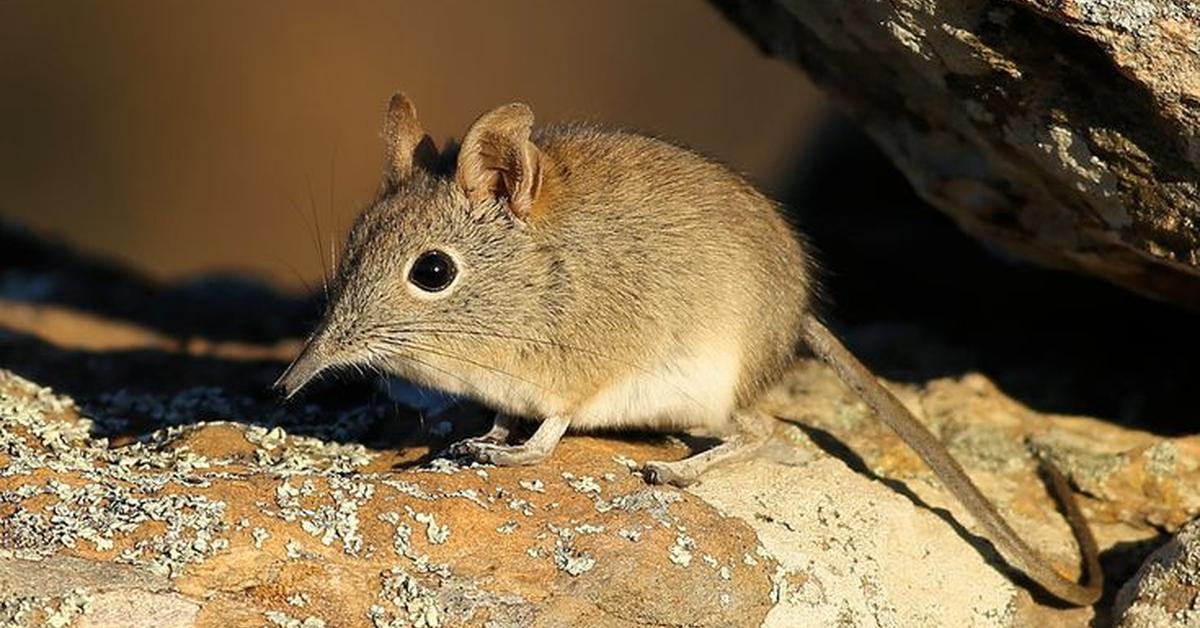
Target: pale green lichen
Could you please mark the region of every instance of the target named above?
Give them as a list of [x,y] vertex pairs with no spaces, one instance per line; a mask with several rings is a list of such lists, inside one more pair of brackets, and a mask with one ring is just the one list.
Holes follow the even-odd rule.
[[[578,549],[573,545],[577,535],[576,529],[559,527],[553,524],[547,524],[547,528],[555,537],[555,544],[553,554],[555,566],[560,570],[572,576],[579,576],[595,568],[596,560],[594,556],[584,551]],[[539,551],[539,557],[543,554]]]
[[604,513],[613,510],[628,512],[645,512],[659,523],[665,525],[670,523],[669,506],[682,500],[682,496],[677,492],[654,488],[646,488],[608,500],[598,498],[594,499],[595,509],[599,512]]
[[1116,603],[1122,620],[1121,625],[1149,626],[1154,625],[1189,626],[1200,625],[1200,522],[1195,522],[1185,527],[1173,538],[1153,553],[1118,594]]
[[288,522],[299,522],[302,529],[309,534],[318,538],[323,545],[329,546],[335,541],[340,541],[344,552],[355,557],[363,550],[363,539],[359,531],[358,509],[372,499],[376,488],[370,483],[334,476],[326,478],[329,490],[319,492],[320,498],[328,498],[331,503],[309,508],[302,506],[300,498],[319,494],[312,479],[306,479],[298,488],[285,479],[275,490],[277,511],[265,510],[267,514],[277,516]]
[[1179,450],[1172,442],[1161,440],[1146,450],[1145,454],[1147,471],[1153,475],[1160,477],[1170,477],[1175,471],[1180,461]]
[[261,549],[263,544],[272,535],[265,529],[255,527],[251,534],[253,544],[256,549]]
[[582,535],[590,535],[599,534],[605,531],[605,527],[606,526],[588,523],[581,523],[573,528],[576,533]]
[[614,455],[612,460],[623,467],[628,471],[637,471],[641,466],[634,460],[622,455]]
[[426,537],[431,544],[441,544],[446,542],[450,535],[450,528],[446,525],[439,525],[433,514],[421,512],[416,512],[408,507],[407,511],[414,520],[426,526]]
[[518,485],[529,491],[537,493],[545,493],[545,486],[543,481],[538,479],[532,480],[519,480]]
[[293,560],[306,559],[319,559],[320,555],[305,549],[303,545],[294,539],[289,539],[285,545],[285,551],[288,558]]
[[1148,41],[1159,35],[1159,23],[1165,20],[1180,21],[1200,19],[1200,3],[1190,0],[1077,0],[1075,3],[1085,21],[1131,33]]
[[322,619],[313,616],[309,616],[301,620],[281,611],[266,611],[265,616],[270,624],[282,628],[326,628],[326,622]]
[[690,566],[696,546],[695,540],[691,537],[682,533],[677,534],[674,544],[669,549],[669,559],[674,563],[682,567],[686,567]]
[[65,628],[73,623],[76,618],[92,614],[93,597],[86,589],[75,589],[66,595],[54,597],[46,596],[19,596],[0,599],[0,626],[7,628],[45,627],[54,628]]
[[578,551],[574,548],[567,545],[559,545],[555,551],[555,564],[559,569],[572,576],[579,576],[589,571],[595,567],[596,563],[595,557],[585,552]]
[[415,578],[399,567],[395,567],[381,574],[382,583],[378,598],[380,603],[371,606],[367,614],[375,628],[436,628],[443,624],[443,614],[440,602],[435,594]]
[[641,539],[643,531],[641,529],[629,528],[622,528],[617,531],[618,536],[632,542],[639,542]]
[[[13,514],[0,522],[0,544],[9,555],[28,558],[46,557],[84,541],[100,552],[114,549],[114,539],[153,521],[163,524],[164,532],[145,538],[120,553],[116,560],[143,565],[158,573],[177,575],[182,566],[199,562],[226,547],[223,502],[195,494],[161,493],[163,487],[173,484],[192,488],[207,481],[197,470],[207,468],[203,458],[187,451],[172,451],[160,448],[162,432],[122,448],[109,449],[107,440],[90,436],[95,422],[83,416],[72,421],[62,417],[78,412],[73,402],[7,372],[0,372],[0,450],[8,455],[8,464],[0,470],[0,477],[28,476],[44,468],[57,473],[77,473],[86,483],[72,484],[51,478],[43,483],[30,482],[0,493],[0,502],[14,506]],[[39,494],[52,498],[40,511],[28,510],[22,505]]]
[[602,487],[598,484],[594,478],[590,476],[577,477],[568,472],[563,472],[562,476],[573,490],[579,493],[590,494],[598,494],[602,491]]
[[983,469],[994,472],[1008,472],[1022,469],[1029,462],[1029,454],[1025,447],[1004,428],[978,425],[947,427],[942,430],[941,436],[947,447],[956,459],[970,467]]
[[1100,453],[1088,450],[1070,434],[1055,430],[1031,440],[1035,448],[1061,470],[1082,490],[1095,495],[1105,496],[1107,490],[1104,486],[1105,482],[1116,473],[1129,464],[1129,457],[1122,453]]

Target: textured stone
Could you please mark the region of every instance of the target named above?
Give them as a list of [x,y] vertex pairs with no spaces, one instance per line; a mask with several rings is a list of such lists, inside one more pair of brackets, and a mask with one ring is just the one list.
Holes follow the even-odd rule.
[[1123,628],[1154,628],[1170,626],[1200,626],[1200,519],[1185,527],[1147,559],[1134,577],[1122,587],[1116,600],[1114,614],[1118,620],[1117,625]]
[[[748,566],[742,557],[757,552],[757,539],[747,524],[721,516],[703,501],[671,489],[651,488],[613,457],[617,451],[643,458],[658,446],[573,438],[549,464],[519,469],[463,468],[447,462],[415,468],[398,454],[331,441],[330,433],[353,423],[312,416],[313,424],[289,426],[296,431],[323,431],[319,438],[216,420],[160,430],[115,449],[93,434],[102,429],[71,401],[5,371],[0,371],[0,418],[5,464],[0,470],[0,551],[15,558],[0,566],[0,594],[9,600],[38,598],[40,607],[82,596],[77,615],[102,626],[113,613],[147,617],[147,625],[231,625],[230,618],[244,618],[249,625],[314,618],[330,625],[460,625],[464,624],[551,625],[580,621],[595,625],[684,624],[713,626],[761,619],[769,609],[770,559]],[[175,411],[238,405],[214,391],[186,400],[124,399],[115,408],[165,410],[161,418],[173,424]],[[697,559],[683,565],[672,552],[682,537]],[[674,586],[658,588],[659,574],[668,574]],[[121,582],[121,595],[109,595],[114,582]]]
[[885,150],[926,200],[952,217],[966,231],[1024,257],[1055,267],[1097,275],[1139,293],[1200,308],[1200,4],[1187,0],[923,0],[816,2],[793,0],[713,0],[769,53],[796,63],[840,101]]

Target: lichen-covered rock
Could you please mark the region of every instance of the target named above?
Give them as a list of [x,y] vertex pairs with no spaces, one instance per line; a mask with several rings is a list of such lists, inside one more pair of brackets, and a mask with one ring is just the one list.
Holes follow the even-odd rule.
[[925,199],[952,216],[965,231],[1046,265],[1098,275],[1139,293],[1200,308],[1200,4],[1184,0],[924,0],[813,2],[790,0],[713,0],[716,4],[768,52],[800,64],[814,80],[838,97],[899,166]]
[[[71,401],[6,371],[0,373],[0,554],[13,571],[37,574],[54,586],[4,586],[2,611],[18,622],[52,621],[125,607],[158,608],[142,625],[264,625],[482,625],[644,624],[721,625],[761,619],[769,608],[770,559],[743,560],[760,552],[753,530],[685,493],[646,486],[614,451],[643,457],[647,447],[582,439],[568,444],[552,463],[529,469],[462,468],[444,460],[404,470],[404,457],[334,440],[333,433],[352,434],[359,416],[322,417],[289,426],[321,431],[320,438],[217,420],[160,430],[120,447],[94,435],[101,429]],[[215,390],[184,399],[121,398],[112,402],[124,412],[162,412],[161,420],[172,423],[171,404],[190,409],[238,406]],[[671,587],[658,587],[661,577],[671,578]]]
[[1200,520],[1196,520],[1181,530],[1164,545],[1150,556],[1130,581],[1123,586],[1118,595],[1114,612],[1119,627],[1126,628],[1155,628],[1171,626],[1200,626]]

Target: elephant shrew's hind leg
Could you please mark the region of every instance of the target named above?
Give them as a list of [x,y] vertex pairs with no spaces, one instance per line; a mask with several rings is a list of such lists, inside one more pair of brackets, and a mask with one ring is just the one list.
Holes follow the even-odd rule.
[[751,457],[769,441],[774,429],[775,423],[771,417],[762,412],[754,410],[737,410],[732,417],[737,431],[712,448],[679,461],[668,462],[660,461],[647,461],[642,470],[647,481],[654,484],[672,484],[678,486],[685,486],[695,482],[711,468]]

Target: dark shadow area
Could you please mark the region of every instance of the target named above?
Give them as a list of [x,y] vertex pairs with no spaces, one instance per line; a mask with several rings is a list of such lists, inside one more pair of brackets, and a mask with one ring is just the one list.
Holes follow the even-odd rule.
[[65,245],[38,237],[19,227],[0,221],[0,298],[23,302],[55,304],[103,317],[133,322],[178,339],[201,337],[212,341],[231,340],[266,343],[285,338],[304,337],[319,313],[318,299],[287,296],[271,289],[261,282],[234,276],[210,275],[168,285],[156,282],[109,261],[86,256]]
[[964,234],[950,220],[917,197],[905,179],[866,136],[846,120],[834,117],[803,154],[808,158],[785,200],[817,249],[828,313],[855,352],[882,377],[913,382],[978,370],[992,379],[1007,393],[1041,412],[1090,415],[1164,435],[1195,433],[1194,357],[1200,350],[1200,314],[1146,300],[1095,279],[1041,268],[1009,258]]
[[[463,399],[447,412],[446,417],[453,422],[454,430],[451,435],[443,436],[424,434],[423,440],[408,439],[404,444],[428,446],[429,450],[417,458],[393,465],[394,470],[403,470],[426,467],[439,458],[451,459],[461,464],[469,464],[473,461],[450,450],[450,446],[460,440],[485,434],[491,426],[495,412],[477,403]],[[594,432],[585,435],[623,443],[649,443],[662,446],[672,439],[679,439],[688,449],[686,457],[702,452],[720,443],[720,439],[680,434],[672,434],[640,430],[624,430],[620,431]],[[537,424],[527,421],[519,421],[505,442],[509,444],[518,444],[527,441],[536,430]],[[570,439],[575,433],[569,433],[564,439]]]
[[28,335],[0,330],[0,366],[76,400],[83,414],[94,420],[93,434],[117,445],[140,439],[161,428],[214,420],[225,420],[267,428],[284,427],[292,434],[383,449],[411,445],[414,437],[423,431],[418,413],[391,401],[371,380],[335,377],[317,383],[302,398],[285,402],[270,386],[284,365],[277,361],[225,359],[159,350],[89,351],[62,348]]
[[1104,595],[1096,606],[1098,612],[1091,624],[1092,628],[1106,628],[1113,625],[1115,619],[1112,615],[1113,607],[1121,586],[1130,581],[1139,568],[1152,552],[1158,549],[1172,538],[1172,534],[1160,533],[1157,536],[1139,541],[1127,541],[1117,542],[1109,549],[1101,553],[1102,568],[1106,578],[1106,585]]

